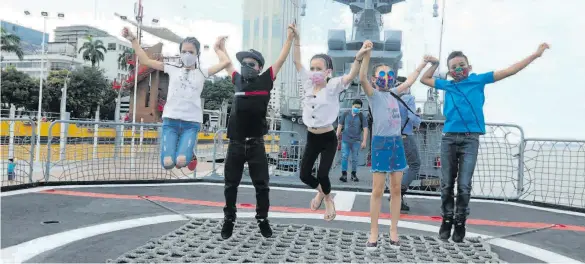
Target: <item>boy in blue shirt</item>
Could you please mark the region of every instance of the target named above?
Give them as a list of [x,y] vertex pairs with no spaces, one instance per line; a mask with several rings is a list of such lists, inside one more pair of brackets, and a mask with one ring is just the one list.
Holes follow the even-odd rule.
[[[485,134],[485,126],[483,108],[485,98],[484,91],[485,85],[499,81],[517,73],[542,55],[545,50],[549,48],[549,44],[543,43],[538,48],[536,52],[519,62],[505,69],[481,74],[469,73],[472,69],[467,57],[460,51],[455,51],[450,54],[447,59],[449,74],[453,79],[452,81],[432,78],[439,65],[439,60],[431,57],[429,61],[433,64],[421,78],[421,82],[428,86],[445,91],[444,113],[445,121],[441,146],[441,162],[442,166],[441,189],[441,197],[442,203],[441,207],[443,220],[439,232],[439,238],[446,240],[451,236],[451,231],[454,220],[455,226],[452,238],[454,242],[462,242],[465,236],[465,222],[468,215],[471,189],[471,182],[477,159],[479,144],[479,136]],[[454,187],[455,178],[457,181],[457,198],[455,204]]]

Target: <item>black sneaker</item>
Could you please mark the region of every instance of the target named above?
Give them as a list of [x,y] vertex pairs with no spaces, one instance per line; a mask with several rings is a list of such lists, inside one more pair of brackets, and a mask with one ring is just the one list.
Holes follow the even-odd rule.
[[342,171],[342,175],[339,180],[342,182],[347,182],[347,173],[346,171]]
[[359,179],[358,179],[355,171],[354,170],[351,174],[351,181],[355,182],[359,182]]
[[410,208],[404,200],[402,197],[401,204],[401,211],[409,211],[410,209]]
[[404,199],[404,196],[406,192],[406,189],[402,189],[401,192],[401,211],[409,211],[410,209],[410,208],[407,204]]
[[273,234],[271,227],[268,220],[266,219],[258,219],[257,222],[260,232],[263,237],[268,238],[272,236]]
[[452,218],[443,218],[443,219],[439,232],[439,238],[443,240],[447,240],[449,239],[451,235],[451,231],[453,223],[451,222],[453,222]]
[[454,242],[458,243],[462,242],[465,237],[466,232],[465,221],[455,221],[455,225],[452,237],[452,239]]
[[227,239],[231,237],[233,233],[233,229],[235,224],[235,221],[231,219],[224,219],[224,220],[221,231],[221,235],[222,239]]

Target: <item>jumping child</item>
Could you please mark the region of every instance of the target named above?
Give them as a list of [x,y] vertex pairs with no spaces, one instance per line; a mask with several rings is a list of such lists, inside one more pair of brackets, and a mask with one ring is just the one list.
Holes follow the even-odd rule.
[[[427,64],[426,60],[421,63],[405,82],[395,87],[396,77],[395,70],[385,63],[373,65],[371,79],[367,76],[371,52],[366,52],[359,74],[361,85],[368,99],[372,113],[373,118],[371,163],[373,175],[373,183],[370,203],[371,233],[366,246],[366,250],[375,250],[378,245],[378,221],[381,208],[381,203],[386,181],[386,173],[390,173],[390,191],[391,195],[390,208],[391,213],[390,244],[395,247],[399,247],[399,239],[397,225],[400,217],[401,199],[401,183],[403,171],[408,168],[401,133],[401,118],[397,99],[399,95],[407,91]],[[364,45],[372,47],[372,42],[366,41]]]
[[[261,74],[260,73],[264,67],[265,62],[261,53],[255,50],[237,52],[236,56],[241,65],[241,73],[238,73],[230,62],[226,70],[232,77],[232,81],[236,88],[227,130],[227,135],[229,142],[225,164],[224,178],[225,186],[224,192],[226,204],[224,208],[224,219],[221,234],[222,239],[231,238],[236,218],[236,203],[238,188],[243,175],[244,164],[248,162],[251,177],[256,193],[256,218],[261,235],[267,238],[272,236],[272,230],[268,221],[269,201],[269,176],[268,163],[265,150],[264,137],[268,131],[268,127],[266,119],[271,90],[273,89],[274,82],[290,51],[295,34],[294,33],[295,25],[289,25],[287,39],[276,62]],[[225,47],[222,42],[220,48],[225,54]]]
[[[332,221],[336,216],[335,206],[331,194],[331,187],[329,173],[334,159],[338,144],[337,137],[332,124],[336,121],[340,111],[339,95],[343,90],[347,89],[359,72],[359,66],[365,53],[371,48],[364,45],[357,53],[349,73],[345,75],[331,78],[333,67],[333,60],[327,54],[318,54],[313,56],[310,61],[310,72],[303,67],[301,60],[299,35],[296,31],[294,55],[294,62],[302,83],[302,87],[304,91],[302,120],[307,127],[307,140],[300,166],[300,180],[319,192],[310,203],[311,210],[318,210],[324,201],[326,212],[323,218],[327,221]],[[321,157],[316,179],[312,174],[313,167],[319,154]]]
[[219,49],[220,44],[225,41],[226,37],[219,37],[215,45],[215,51],[220,59],[219,63],[209,68],[202,69],[199,61],[200,51],[200,43],[195,37],[189,37],[183,40],[179,46],[181,65],[173,65],[149,58],[138,42],[136,36],[127,28],[123,28],[122,36],[132,42],[132,46],[138,58],[139,63],[169,74],[169,84],[166,103],[162,115],[163,121],[161,137],[160,154],[161,165],[166,169],[182,168],[188,165],[188,169],[194,171],[197,161],[194,156],[194,151],[196,147],[198,134],[203,120],[203,113],[201,105],[201,94],[205,79],[224,69],[229,63],[229,59],[223,50]]
[[[469,207],[470,195],[472,187],[472,178],[476,164],[479,146],[479,136],[485,134],[485,126],[483,108],[485,97],[484,93],[485,85],[504,79],[517,73],[542,55],[545,50],[549,48],[548,44],[543,42],[533,54],[521,61],[503,70],[480,74],[470,73],[472,68],[466,55],[459,51],[452,52],[447,59],[449,74],[454,79],[450,81],[432,78],[439,65],[439,60],[433,57],[429,59],[432,65],[421,78],[421,82],[426,85],[441,90],[445,92],[444,112],[445,120],[441,145],[441,162],[442,166],[441,191],[441,197],[442,203],[441,208],[443,220],[439,232],[439,237],[445,240],[449,239],[454,219],[455,227],[452,238],[453,242],[462,242],[465,236],[465,223],[470,211]],[[457,198],[455,204],[454,193],[454,185],[457,179]]]

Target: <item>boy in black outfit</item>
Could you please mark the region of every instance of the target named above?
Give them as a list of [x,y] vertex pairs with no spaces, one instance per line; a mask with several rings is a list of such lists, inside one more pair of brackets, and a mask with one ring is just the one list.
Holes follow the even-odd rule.
[[[295,25],[289,25],[287,40],[276,62],[260,75],[264,65],[264,59],[261,53],[255,50],[237,52],[236,56],[241,65],[241,74],[236,71],[231,63],[225,70],[231,75],[236,90],[228,124],[227,135],[229,142],[224,171],[224,177],[225,187],[224,192],[226,203],[224,210],[224,220],[221,232],[221,238],[226,239],[232,236],[234,226],[236,218],[236,203],[238,187],[241,181],[245,162],[248,162],[251,179],[256,191],[256,217],[261,234],[267,238],[272,236],[272,230],[267,219],[269,208],[269,179],[268,164],[265,150],[264,137],[268,131],[266,118],[268,105],[275,78],[287,58],[295,36],[294,31]],[[222,43],[221,48],[225,53],[225,47]]]

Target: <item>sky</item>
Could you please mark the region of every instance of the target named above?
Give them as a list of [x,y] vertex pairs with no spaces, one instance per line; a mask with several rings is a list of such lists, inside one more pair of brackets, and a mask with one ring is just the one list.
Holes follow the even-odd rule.
[[[585,16],[581,15],[585,7],[585,0],[564,0],[553,6],[552,1],[540,0],[446,0],[442,46],[440,42],[442,17],[433,18],[432,0],[408,0],[394,6],[392,14],[384,16],[384,28],[403,30],[404,68],[399,71],[399,75],[408,75],[421,60],[425,53],[441,58],[443,72],[447,53],[459,49],[468,56],[474,71],[478,73],[502,69],[528,56],[535,51],[540,43],[547,42],[552,46],[544,55],[517,75],[486,87],[486,101],[484,110],[487,122],[516,124],[523,128],[525,137],[579,139],[585,139],[585,34]],[[235,53],[242,47],[242,0],[189,1],[185,0],[143,0],[145,23],[155,18],[160,20],[159,25],[171,29],[181,36],[196,36],[203,44],[212,45],[219,35],[229,35],[227,45],[228,53],[235,61]],[[65,13],[65,19],[48,19],[47,30],[53,39],[52,31],[55,27],[76,24],[90,24],[117,36],[126,24],[114,16],[114,12],[131,17],[134,11],[134,0],[0,0],[0,19],[43,30],[43,20],[38,16],[24,16],[24,9],[35,15],[47,10],[55,18],[57,12]],[[303,61],[306,65],[313,54],[327,51],[326,41],[328,29],[344,29],[351,32],[352,15],[348,7],[329,0],[307,0],[306,16],[300,19]],[[419,101],[425,100],[427,87],[417,82],[411,90]],[[218,61],[211,49],[201,55],[202,64],[212,64]],[[179,45],[165,43],[165,53],[175,54]],[[155,43],[159,40],[145,33],[144,43]],[[440,12],[444,1],[439,1]]]

